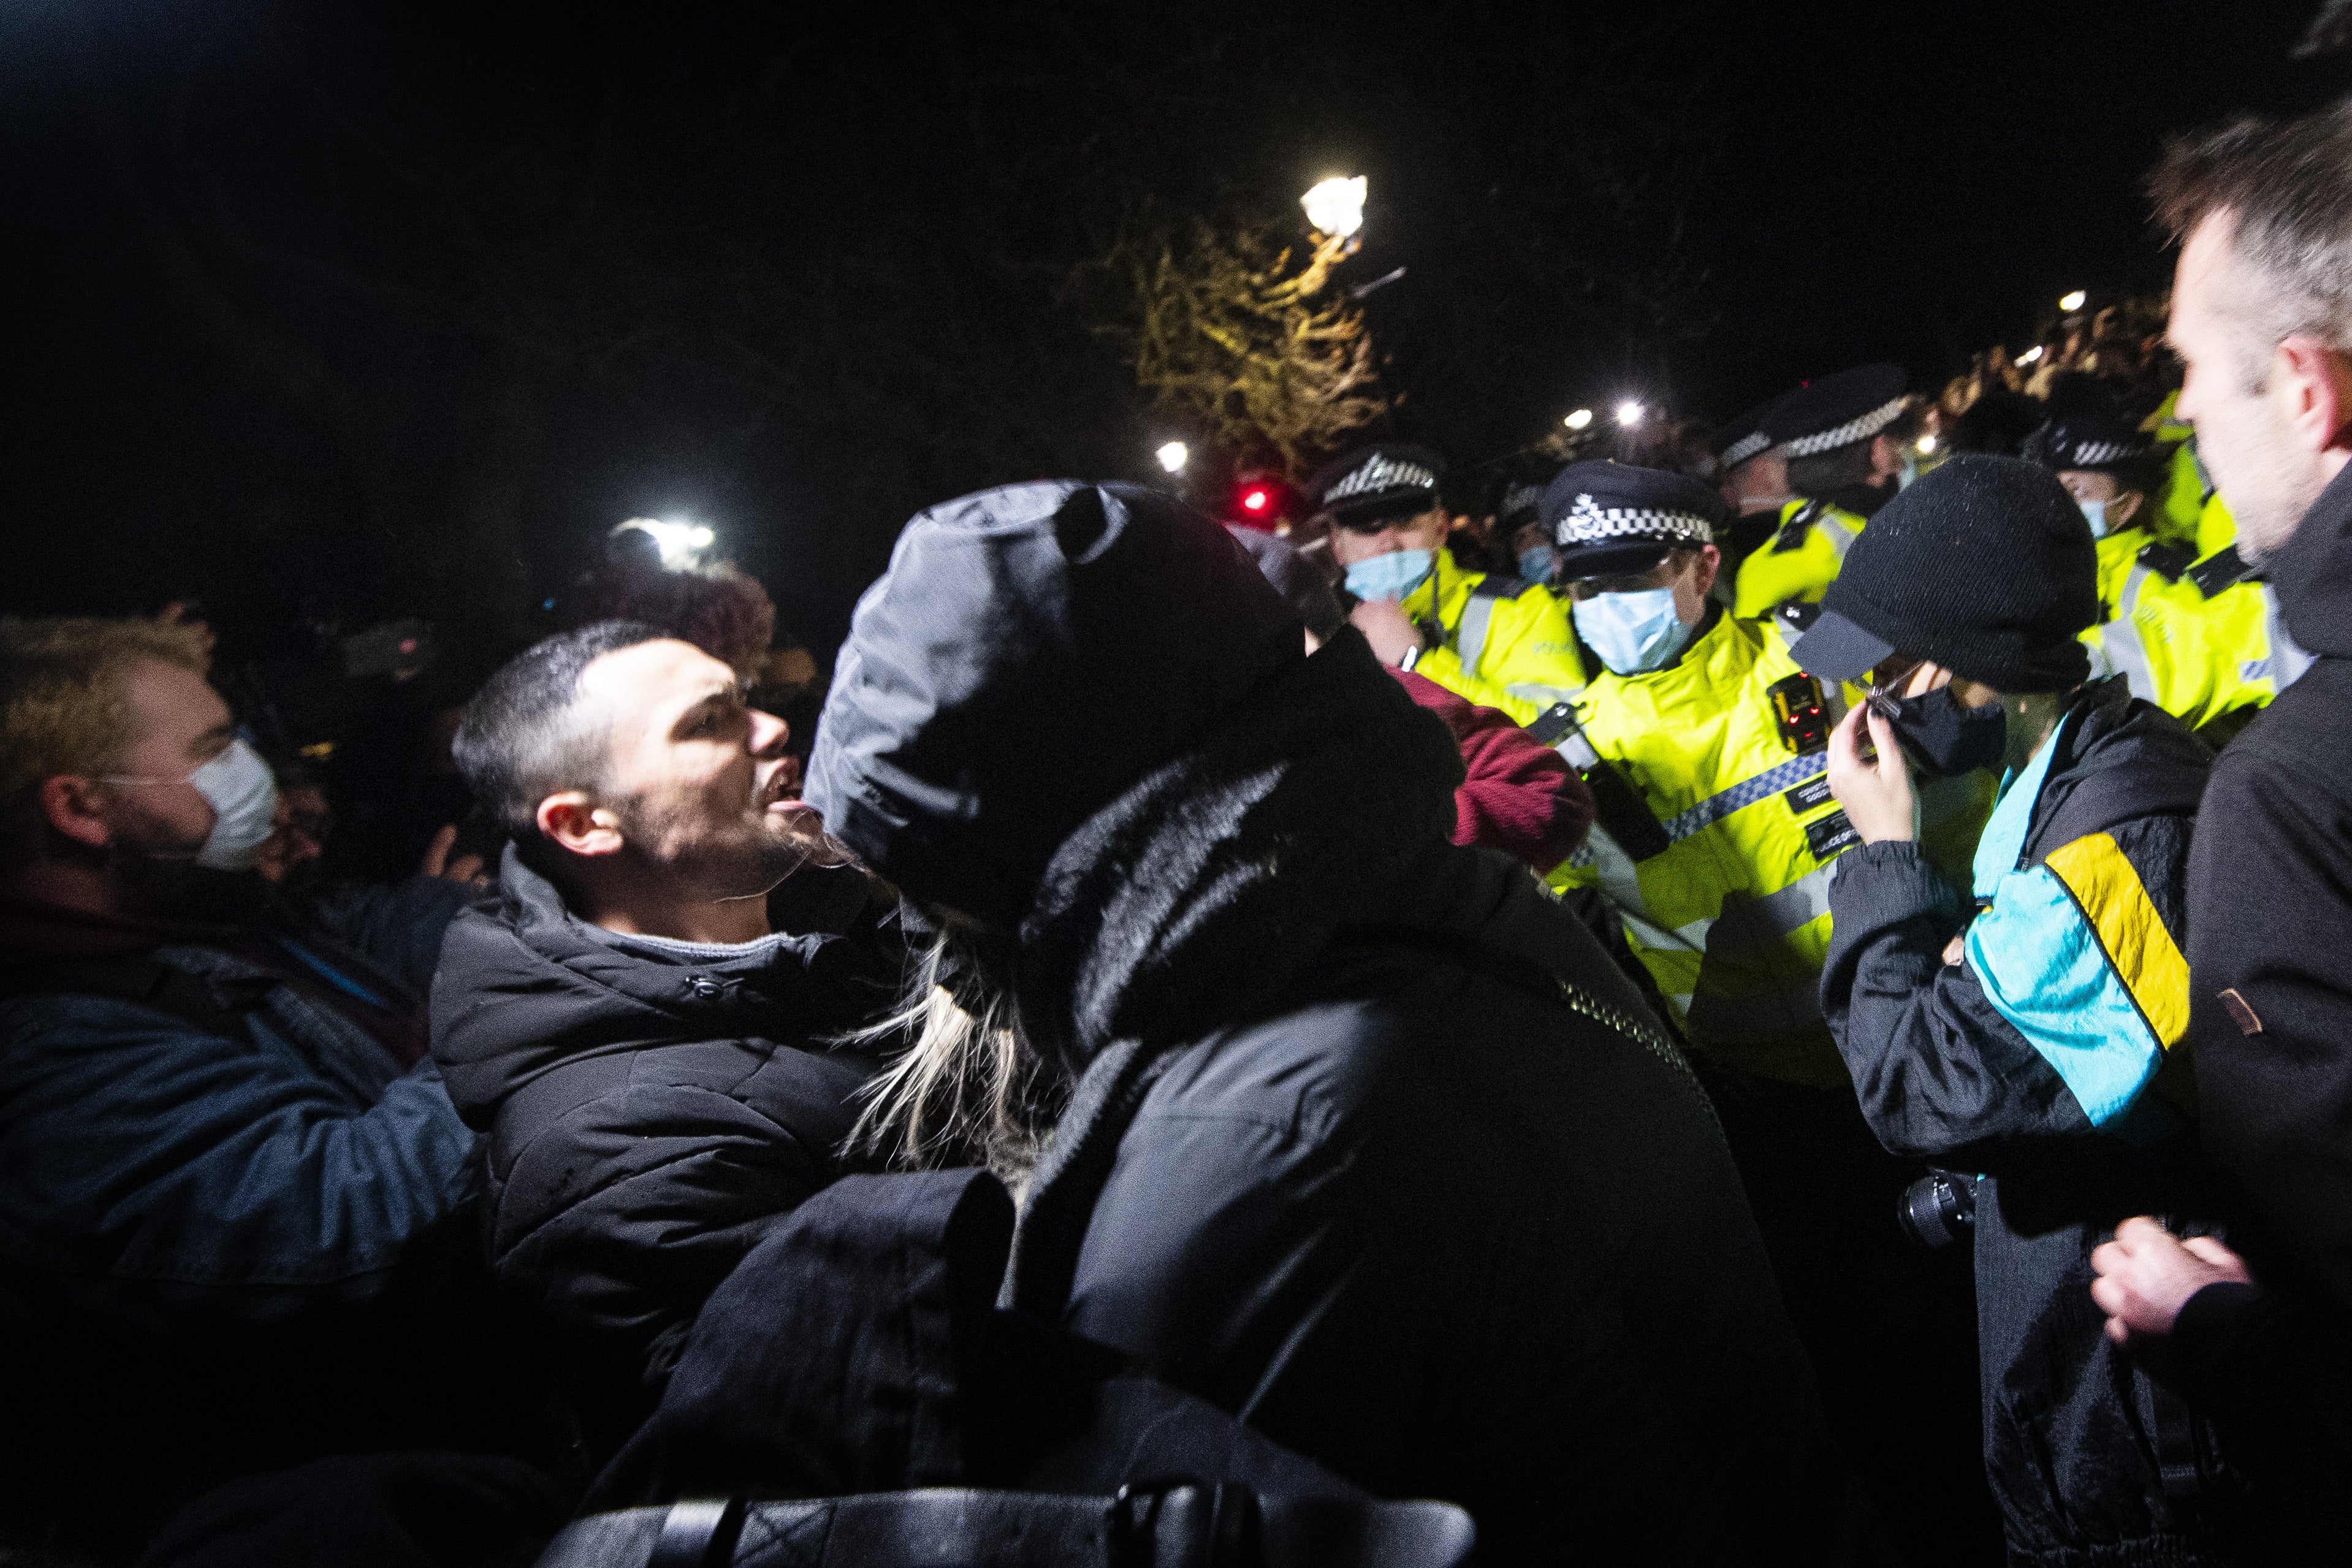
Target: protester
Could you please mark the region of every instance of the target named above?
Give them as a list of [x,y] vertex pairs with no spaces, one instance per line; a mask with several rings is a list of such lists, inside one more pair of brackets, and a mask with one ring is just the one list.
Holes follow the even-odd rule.
[[870,1064],[827,1043],[880,1010],[897,986],[899,955],[870,910],[845,937],[773,929],[767,895],[814,858],[841,858],[792,795],[783,723],[746,706],[737,673],[707,654],[640,624],[606,621],[541,641],[500,669],[467,705],[455,749],[468,783],[509,834],[495,907],[469,910],[452,925],[433,988],[433,1048],[467,1122],[488,1134],[488,1249],[501,1287],[564,1340],[571,1384],[594,1431],[611,1446],[648,1409],[702,1300],[777,1219],[834,1178]]
[[0,1467],[8,1524],[107,1547],[134,1542],[168,1500],[207,1480],[347,1447],[462,1445],[498,1428],[519,1385],[490,1357],[495,1321],[470,1235],[476,1148],[425,1052],[420,999],[445,926],[467,894],[460,884],[422,879],[335,906],[333,930],[294,924],[249,868],[271,829],[276,795],[268,767],[232,730],[228,708],[204,679],[205,643],[189,629],[141,621],[0,621],[0,752],[6,816],[0,854],[0,1313],[16,1348]]
[[2352,1342],[2352,986],[2341,957],[2352,942],[2352,783],[2342,762],[2352,704],[2352,310],[2342,288],[2352,247],[2352,101],[2296,121],[2244,120],[2174,142],[2151,183],[2159,218],[2181,244],[2169,332],[2187,369],[2179,405],[2236,519],[2238,552],[2270,574],[2287,628],[2315,661],[2231,743],[2214,769],[2189,868],[2191,1038],[2206,1154],[2243,1204],[2228,1240],[2180,1241],[2151,1222],[2128,1225],[2095,1258],[2110,1332],[2205,1401],[2248,1467],[2273,1561],[2315,1561],[2341,1552],[2352,1389],[2344,1347]]
[[[2075,502],[2047,472],[2011,458],[1955,457],[1883,509],[1854,545],[1793,656],[1824,678],[1873,686],[1840,723],[1830,750],[1830,784],[1863,843],[1842,859],[1830,896],[1833,923],[1822,1000],[1870,1125],[1894,1152],[1960,1168],[1914,1193],[1975,1241],[1987,1470],[2004,1515],[2010,1563],[2059,1564],[2095,1559],[2200,1561],[2228,1544],[2212,1521],[2227,1500],[2210,1436],[2176,1396],[2124,1363],[2084,1299],[2089,1249],[2110,1222],[2141,1205],[2188,1214],[2196,1191],[2186,1061],[2168,1055],[2188,1023],[2182,886],[2193,821],[2211,759],[2184,728],[2110,682],[2085,687],[2090,660],[2076,637],[2096,616],[2096,554]],[[1915,839],[1913,771],[1946,775],[1997,763],[2007,782],[1977,852],[1972,901],[1924,858]],[[1982,568],[1966,575],[1945,570],[1953,534],[1964,532]],[[1941,1215],[1916,1222],[1931,1237]]]
[[[1597,948],[1519,869],[1448,844],[1458,755],[1351,637],[1306,655],[1299,623],[1214,523],[1140,488],[1040,482],[977,494],[919,515],[858,609],[811,762],[809,795],[832,830],[940,923],[955,1000],[897,1069],[879,1112],[884,1131],[917,1152],[975,1131],[1008,1170],[1032,1169],[1005,1300],[1117,1351],[1379,1495],[1443,1497],[1468,1507],[1492,1561],[1571,1556],[1677,1563],[1837,1561],[1874,1555],[1875,1529],[1832,1447],[1704,1095]],[[982,1125],[940,1127],[959,1104]]]

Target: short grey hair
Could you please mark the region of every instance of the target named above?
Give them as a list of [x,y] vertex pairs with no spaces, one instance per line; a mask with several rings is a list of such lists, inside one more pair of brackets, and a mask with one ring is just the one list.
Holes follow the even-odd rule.
[[2225,212],[2234,218],[2232,251],[2251,270],[2257,284],[2235,310],[2262,336],[2263,354],[2291,334],[2307,334],[2341,352],[2352,353],[2352,98],[2306,117],[2287,121],[2248,116],[2171,140],[2147,183],[2158,221],[2178,243],[2208,218]]

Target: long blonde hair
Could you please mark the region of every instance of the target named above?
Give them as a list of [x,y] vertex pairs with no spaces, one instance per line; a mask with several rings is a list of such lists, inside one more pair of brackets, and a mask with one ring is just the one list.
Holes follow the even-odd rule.
[[1068,1084],[1021,1037],[1001,944],[982,935],[943,924],[938,935],[916,958],[898,1006],[886,1017],[846,1037],[850,1044],[873,1046],[905,1037],[912,1040],[862,1092],[867,1102],[850,1135],[849,1148],[900,1169],[929,1169],[981,1162],[1017,1190],[1024,1184],[1068,1097]]

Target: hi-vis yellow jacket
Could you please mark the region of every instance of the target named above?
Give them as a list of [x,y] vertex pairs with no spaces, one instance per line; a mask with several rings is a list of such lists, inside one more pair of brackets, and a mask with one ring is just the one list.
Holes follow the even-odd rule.
[[2111,618],[2082,635],[2092,654],[2095,679],[2121,674],[2134,696],[2162,709],[2194,730],[2238,710],[2263,707],[2308,667],[2310,657],[2294,644],[2280,619],[2275,596],[2267,584],[2243,579],[2244,567],[2231,546],[2190,566],[2176,578],[2142,563],[2124,581]]
[[2179,394],[2175,391],[2143,425],[2142,429],[2152,433],[2159,444],[2174,443],[2164,492],[2156,499],[2156,516],[2151,525],[2158,537],[2190,549],[2194,556],[2201,560],[2235,542],[2235,521],[2198,455],[2192,428],[2173,416]]
[[1733,614],[1743,619],[1761,619],[1785,603],[1818,603],[1839,574],[1844,553],[1866,521],[1863,517],[1825,501],[1798,499],[1782,506],[1778,531],[1741,563],[1736,578]]
[[1414,621],[1442,628],[1443,643],[1419,657],[1413,670],[1470,701],[1497,709],[1523,725],[1557,702],[1574,700],[1584,689],[1586,680],[1566,604],[1540,585],[1519,584],[1517,593],[1506,593],[1517,580],[1461,570],[1446,549],[1439,548],[1431,576],[1404,596],[1400,607]]
[[1664,829],[1664,848],[1637,862],[1603,825],[1551,879],[1556,888],[1598,886],[1622,914],[1630,940],[1696,1048],[1731,1068],[1823,1089],[1849,1082],[1820,1009],[1819,977],[1828,941],[1830,863],[1857,838],[1827,789],[1825,746],[1815,741],[1801,754],[1771,695],[1775,684],[1828,707],[1771,626],[1717,612],[1675,664],[1630,677],[1599,670],[1577,709],[1584,741],[1640,794]]
[[[2095,540],[2101,620],[2110,620],[2119,614],[2124,592],[2136,574],[2148,570],[2142,561],[2143,551],[2158,542],[2149,530],[2137,524],[2109,532]],[[2178,557],[2181,564],[2186,564],[2186,557]]]

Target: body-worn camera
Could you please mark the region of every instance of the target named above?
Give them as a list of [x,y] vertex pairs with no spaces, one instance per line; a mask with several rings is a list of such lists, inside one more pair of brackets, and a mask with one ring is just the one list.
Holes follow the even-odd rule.
[[1926,1248],[1939,1249],[1973,1237],[1975,1201],[1972,1179],[1963,1175],[1937,1169],[1910,1184],[1899,1196],[1897,1216],[1904,1231],[1915,1243]]

